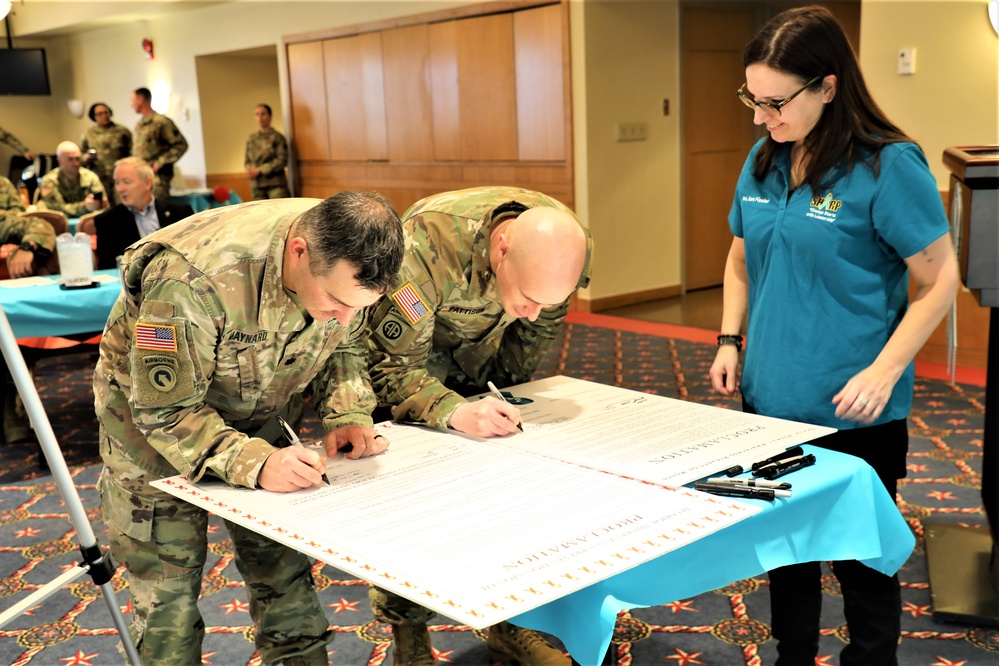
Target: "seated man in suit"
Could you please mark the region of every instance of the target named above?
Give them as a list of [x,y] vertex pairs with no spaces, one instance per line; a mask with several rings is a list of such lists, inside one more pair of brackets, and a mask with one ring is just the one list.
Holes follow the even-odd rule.
[[116,257],[123,254],[125,248],[154,231],[193,214],[192,206],[167,199],[153,199],[154,174],[150,165],[139,158],[130,157],[117,160],[114,171],[114,184],[121,203],[95,217],[93,222],[97,238],[98,269],[116,268]]

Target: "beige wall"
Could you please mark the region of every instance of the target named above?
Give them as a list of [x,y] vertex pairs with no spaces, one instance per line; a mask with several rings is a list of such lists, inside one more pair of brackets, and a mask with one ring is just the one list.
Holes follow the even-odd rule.
[[[940,158],[946,146],[999,144],[999,37],[989,23],[986,0],[915,1],[911,0],[863,0],[861,19],[861,65],[871,92],[890,118],[922,146],[941,190],[949,189],[949,174]],[[917,48],[916,74],[903,76],[897,74],[898,49]]]
[[[576,193],[576,205],[582,219],[589,224],[594,240],[594,278],[586,298],[594,299],[679,284],[681,276],[679,111],[678,4],[674,1],[590,1],[570,3]],[[647,141],[617,143],[614,130],[617,122],[644,122],[647,126]],[[671,115],[662,116],[662,99],[671,99]]]
[[[596,240],[594,278],[588,298],[601,298],[678,285],[681,281],[679,87],[678,0],[570,0],[576,208]],[[72,118],[65,105],[70,98],[110,103],[118,121],[132,128],[137,118],[128,105],[130,90],[162,81],[173,89],[170,113],[192,145],[180,164],[185,176],[199,178],[218,169],[230,170],[229,164],[207,160],[201,109],[211,103],[199,94],[195,57],[280,44],[281,36],[426,12],[470,3],[393,0],[374,2],[336,2],[228,3],[110,26],[62,37],[17,39],[17,46],[47,46],[53,90],[51,98],[0,98],[0,124],[37,150],[51,151],[61,139],[78,139],[90,121]],[[862,0],[861,61],[872,92],[891,117],[922,144],[942,190],[948,181],[939,157],[945,146],[999,141],[999,39],[988,24],[985,1]],[[74,2],[52,12],[53,2],[17,5],[16,34],[56,27],[43,23],[96,15],[104,3]],[[646,142],[618,143],[612,139],[615,122],[647,122],[648,138]],[[898,48],[916,46],[918,74],[904,78],[894,73]],[[253,129],[253,113],[240,108],[236,116],[242,141]],[[288,108],[283,53],[278,47],[279,81],[284,99],[274,107]],[[155,40],[156,60],[146,60],[140,46],[143,36]],[[662,98],[671,99],[671,116],[661,115]],[[9,152],[0,154],[5,166]]]
[[198,85],[205,153],[206,174],[220,174],[242,172],[246,141],[258,128],[254,113],[258,103],[268,104],[273,110],[272,125],[283,132],[284,123],[282,111],[276,48],[272,57],[248,57],[224,55],[200,56],[196,58]]

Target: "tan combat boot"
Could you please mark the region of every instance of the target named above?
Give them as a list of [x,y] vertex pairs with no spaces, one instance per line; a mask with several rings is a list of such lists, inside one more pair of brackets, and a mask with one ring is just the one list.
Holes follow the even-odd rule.
[[435,661],[431,645],[429,632],[426,625],[409,622],[404,622],[397,624],[392,624],[392,632],[395,644],[392,662],[392,666],[434,666]]
[[538,634],[531,630],[515,626],[507,622],[502,622],[490,627],[486,643],[493,659],[504,665],[519,663],[523,666],[571,666],[571,659],[560,651],[551,646]]

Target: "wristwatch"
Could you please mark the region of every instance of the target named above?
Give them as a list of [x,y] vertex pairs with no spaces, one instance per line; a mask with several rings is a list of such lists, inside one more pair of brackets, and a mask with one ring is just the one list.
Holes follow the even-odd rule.
[[28,251],[33,253],[37,251],[38,247],[37,245],[29,241],[23,241],[18,245],[18,249]]

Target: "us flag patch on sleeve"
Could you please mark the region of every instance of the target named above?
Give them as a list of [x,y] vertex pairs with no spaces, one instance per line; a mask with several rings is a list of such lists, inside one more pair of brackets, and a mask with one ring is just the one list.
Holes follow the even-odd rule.
[[424,317],[429,314],[430,310],[429,306],[411,282],[408,282],[390,296],[394,303],[403,311],[410,323],[415,324]]
[[141,323],[137,323],[135,331],[136,348],[141,349],[176,352],[177,348],[176,334],[175,327],[171,325],[160,325]]

